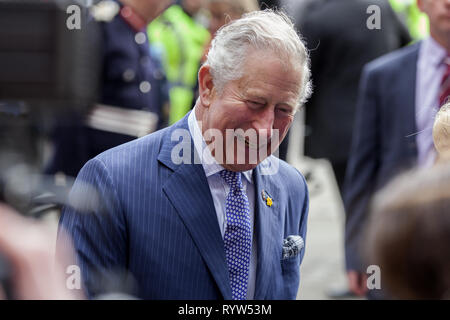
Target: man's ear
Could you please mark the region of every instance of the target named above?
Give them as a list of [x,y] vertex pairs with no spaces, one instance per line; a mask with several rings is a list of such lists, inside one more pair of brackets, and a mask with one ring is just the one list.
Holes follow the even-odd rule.
[[199,95],[201,102],[204,107],[209,107],[214,96],[215,92],[212,76],[210,72],[210,67],[208,66],[203,65],[199,70],[198,76],[199,86]]

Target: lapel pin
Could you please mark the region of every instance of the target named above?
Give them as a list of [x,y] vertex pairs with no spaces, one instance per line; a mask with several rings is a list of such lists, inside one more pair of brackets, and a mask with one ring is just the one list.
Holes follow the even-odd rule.
[[262,189],[261,193],[263,201],[265,202],[268,207],[271,207],[273,204],[273,200],[264,189],[263,191]]

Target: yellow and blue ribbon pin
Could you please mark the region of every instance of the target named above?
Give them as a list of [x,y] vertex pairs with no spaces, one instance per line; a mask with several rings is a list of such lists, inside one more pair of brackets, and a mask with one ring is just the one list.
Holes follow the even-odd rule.
[[262,190],[261,194],[262,196],[263,201],[265,202],[268,207],[271,207],[273,204],[273,200],[265,190]]

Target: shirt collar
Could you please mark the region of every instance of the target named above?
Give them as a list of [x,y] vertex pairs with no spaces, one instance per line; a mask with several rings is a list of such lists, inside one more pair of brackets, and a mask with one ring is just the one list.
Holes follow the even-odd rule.
[[[188,118],[188,124],[190,133],[193,139],[194,143],[195,150],[199,156],[201,162],[205,173],[207,178],[213,175],[218,173],[224,169],[216,160],[212,155],[202,135],[195,113],[196,107],[194,107],[190,114]],[[241,172],[248,182],[252,184],[252,176],[253,170],[249,170],[247,171]]]
[[422,47],[422,57],[428,61],[433,67],[437,68],[444,60],[447,56],[447,53],[445,49],[437,42],[431,37],[427,37],[424,41]]

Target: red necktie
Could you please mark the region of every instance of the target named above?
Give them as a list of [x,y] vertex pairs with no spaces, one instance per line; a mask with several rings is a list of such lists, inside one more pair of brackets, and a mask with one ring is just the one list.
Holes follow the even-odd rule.
[[446,65],[446,69],[443,76],[441,83],[439,94],[439,106],[441,106],[449,99],[450,95],[450,56],[447,56],[444,60],[444,64]]

